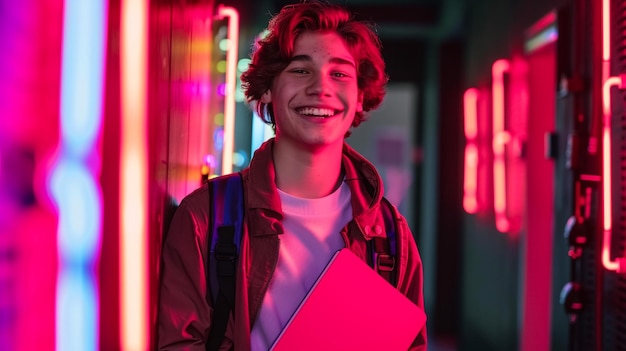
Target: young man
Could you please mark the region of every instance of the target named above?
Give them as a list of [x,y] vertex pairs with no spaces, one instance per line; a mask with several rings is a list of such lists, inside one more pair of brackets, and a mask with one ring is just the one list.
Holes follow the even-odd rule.
[[[366,262],[371,261],[368,242],[373,238],[386,236],[382,212],[383,183],[375,167],[344,142],[350,131],[364,120],[365,112],[377,108],[382,101],[387,80],[378,37],[365,23],[354,20],[344,8],[320,2],[308,2],[284,7],[268,24],[269,33],[255,48],[249,70],[241,76],[249,101],[254,102],[260,115],[275,128],[276,136],[257,149],[248,169],[242,172],[245,201],[245,219],[236,277],[235,305],[221,346],[222,350],[267,350],[322,270],[336,251],[346,247]],[[207,258],[208,190],[206,185],[184,199],[174,217],[163,249],[163,268],[159,312],[159,349],[164,350],[204,350],[212,325],[213,307],[208,298],[205,265]],[[421,260],[414,240],[405,220],[394,210],[400,218],[397,224],[397,289],[423,309]],[[426,331],[424,327],[415,338],[411,350],[426,350]]]

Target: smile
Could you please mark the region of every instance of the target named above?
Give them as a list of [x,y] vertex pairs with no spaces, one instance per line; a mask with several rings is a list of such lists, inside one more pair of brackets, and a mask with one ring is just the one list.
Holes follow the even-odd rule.
[[295,110],[300,114],[312,117],[322,118],[326,118],[331,117],[337,114],[339,111],[333,109],[325,108],[306,107],[302,107]]

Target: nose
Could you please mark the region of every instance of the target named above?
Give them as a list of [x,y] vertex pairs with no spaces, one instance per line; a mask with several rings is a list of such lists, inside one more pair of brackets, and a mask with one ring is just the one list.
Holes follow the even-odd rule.
[[321,73],[316,73],[311,75],[310,83],[307,88],[306,93],[310,95],[322,96],[326,96],[330,95],[331,83],[330,79],[331,79],[329,75]]

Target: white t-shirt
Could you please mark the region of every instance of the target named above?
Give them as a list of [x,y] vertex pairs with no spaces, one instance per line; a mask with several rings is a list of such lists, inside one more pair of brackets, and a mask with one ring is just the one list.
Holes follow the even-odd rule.
[[280,248],[277,266],[263,301],[259,314],[251,332],[251,351],[267,351],[271,345],[335,252],[346,246],[340,233],[341,229],[352,219],[351,196],[349,186],[344,182],[335,192],[323,198],[313,199],[305,199],[292,196],[279,190],[279,195],[282,203],[284,234],[280,235]]

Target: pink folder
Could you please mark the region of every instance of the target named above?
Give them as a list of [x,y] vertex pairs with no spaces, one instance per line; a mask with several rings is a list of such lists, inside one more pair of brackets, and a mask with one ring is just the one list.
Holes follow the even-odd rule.
[[424,311],[403,295],[348,249],[342,249],[335,254],[271,347],[271,351],[355,350],[362,351],[375,350],[396,351],[406,351],[424,326],[427,319]]

